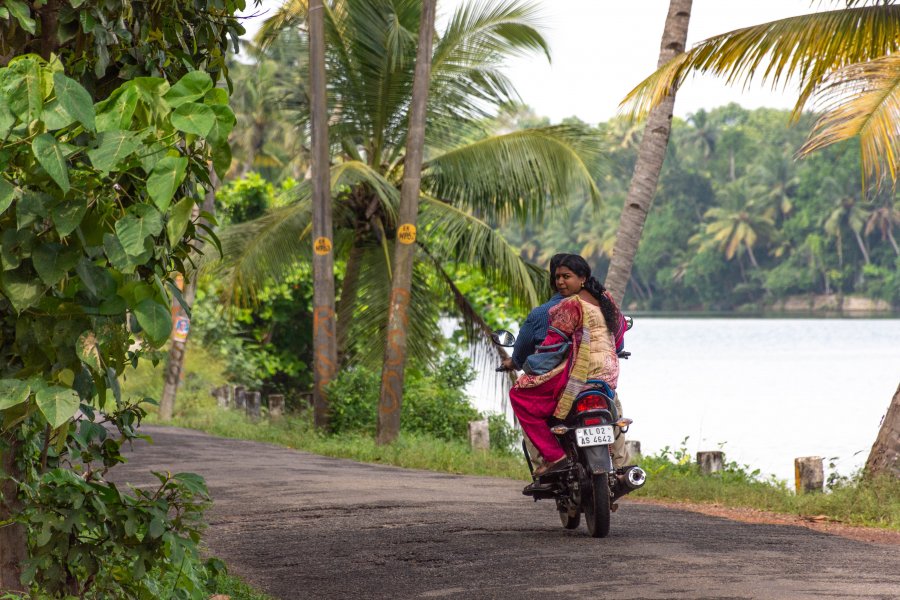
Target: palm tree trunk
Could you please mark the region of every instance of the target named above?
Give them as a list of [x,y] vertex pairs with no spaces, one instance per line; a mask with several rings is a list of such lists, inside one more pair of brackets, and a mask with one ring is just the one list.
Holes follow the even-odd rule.
[[[670,133],[675,96],[674,92],[650,112],[641,142],[629,191],[621,216],[612,258],[605,284],[616,301],[621,307],[646,218],[650,210],[665,156]],[[658,66],[662,66],[679,53],[684,51],[692,4],[692,0],[671,0],[662,37]]]
[[406,358],[408,309],[414,258],[417,247],[415,243],[415,226],[417,218],[421,171],[424,151],[425,113],[431,70],[432,47],[436,6],[436,0],[423,0],[412,94],[399,215],[399,224],[394,253],[393,284],[390,298],[386,347],[378,411],[377,444],[386,444],[395,440],[399,432],[400,418]]
[[865,242],[862,238],[858,230],[853,230],[857,243],[863,255],[865,264],[870,264],[870,259],[868,251],[866,247]]
[[890,474],[900,477],[900,386],[898,386],[882,422],[880,429],[867,460],[865,469],[867,476],[886,475]]
[[746,246],[749,258],[750,258],[751,263],[754,268],[759,268],[759,266],[754,253],[751,246],[748,243]]
[[[27,541],[25,527],[19,524],[3,524],[21,511],[22,505],[18,497],[17,487],[12,478],[20,479],[22,475],[17,469],[15,460],[19,445],[15,439],[7,445],[0,439],[0,593],[7,591],[25,591],[20,581],[22,565],[27,557]],[[14,432],[9,433],[14,436]]]
[[900,248],[890,229],[887,230],[887,236],[893,249],[894,249],[896,255],[900,258]]
[[[178,388],[180,384],[186,351],[187,339],[183,340],[172,339],[170,346],[164,378],[164,385],[159,406],[159,416],[161,420],[168,421],[173,417]],[[215,194],[219,181],[213,168],[209,169],[211,186],[205,196],[201,210],[215,216]],[[197,274],[184,287],[182,296],[187,307],[192,308],[196,297],[197,281]],[[178,316],[187,316],[182,307],[177,303],[175,309]],[[203,224],[208,224],[208,220],[202,219]],[[198,217],[199,210],[193,217]]]
[[329,417],[329,406],[326,388],[333,378],[337,367],[337,342],[335,326],[335,304],[332,214],[331,206],[325,66],[324,21],[324,11],[323,0],[310,0],[308,7],[310,91],[311,159],[313,214],[313,250],[314,311],[313,315],[314,379],[313,397],[315,426],[321,429],[327,428]]

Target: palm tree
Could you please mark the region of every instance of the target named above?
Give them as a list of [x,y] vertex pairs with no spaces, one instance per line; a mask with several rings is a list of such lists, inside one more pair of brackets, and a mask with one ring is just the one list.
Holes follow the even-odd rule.
[[[900,102],[900,8],[895,0],[840,0],[844,8],[781,20],[741,29],[707,39],[669,61],[629,93],[625,100],[635,114],[642,114],[663,102],[683,83],[690,72],[699,71],[726,77],[728,81],[748,83],[756,76],[776,84],[796,78],[799,82],[799,93],[794,112],[795,119],[813,99],[823,113],[801,153],[805,154],[853,137],[859,136],[863,171],[863,189],[867,189],[866,178],[873,177],[877,185],[886,177],[896,183],[900,169],[900,129],[896,120]],[[895,394],[871,453],[868,467],[870,473],[897,471],[900,464],[900,447],[894,442],[900,427],[900,394]]]
[[871,211],[865,227],[865,235],[868,236],[876,230],[880,232],[882,241],[889,241],[896,255],[900,257],[900,248],[893,234],[893,229],[895,225],[900,225],[900,209],[896,203],[895,204],[885,201],[882,205]]
[[731,260],[736,256],[741,256],[746,253],[753,267],[757,269],[759,265],[753,250],[760,238],[766,239],[774,230],[774,223],[770,218],[753,210],[751,208],[731,209],[721,207],[711,208],[706,212],[705,217],[709,222],[702,233],[691,240],[695,242],[699,242],[701,251],[709,247],[715,247],[722,252],[727,260]]
[[[667,148],[675,99],[675,91],[671,90],[652,111],[646,125],[626,202],[622,211],[611,263],[607,273],[606,285],[617,303],[621,304],[631,272],[644,224],[652,203]],[[663,32],[658,65],[663,65],[685,48],[692,0],[671,0]]]
[[425,117],[431,68],[432,43],[436,8],[436,0],[424,0],[422,5],[409,113],[408,135],[404,160],[404,174],[401,190],[398,237],[394,249],[393,277],[387,331],[388,341],[384,362],[378,414],[377,441],[381,444],[393,442],[399,434],[404,375],[406,364],[407,326],[409,300],[415,253],[416,226],[425,136]]
[[[516,99],[515,91],[501,70],[506,57],[549,50],[537,27],[535,5],[519,0],[498,3],[474,2],[457,7],[443,31],[435,33],[427,114],[414,270],[412,276],[408,339],[410,355],[426,360],[434,358],[440,310],[449,303],[471,333],[489,328],[454,283],[454,264],[465,263],[481,271],[493,289],[509,295],[520,308],[532,307],[547,292],[544,271],[526,263],[496,229],[507,220],[537,217],[575,194],[597,199],[598,191],[581,157],[593,147],[593,139],[575,126],[542,127],[494,136],[485,127],[491,112]],[[376,364],[383,358],[392,269],[390,259],[400,224],[397,216],[408,128],[407,114],[412,86],[416,35],[422,4],[420,0],[343,0],[325,3],[331,142],[331,196],[334,209],[334,253],[345,265],[337,309],[342,358]],[[310,255],[310,195],[308,182],[294,187],[294,202],[261,218],[223,231],[221,238],[227,259],[220,267],[222,284],[235,302],[251,301],[257,289]],[[281,8],[260,31],[263,43],[303,20],[307,4],[298,0]]]
[[843,266],[843,229],[849,229],[852,233],[863,257],[865,264],[870,264],[869,253],[862,232],[869,218],[869,214],[853,194],[845,194],[837,197],[833,208],[823,221],[823,225],[825,232],[836,239],[839,262]]

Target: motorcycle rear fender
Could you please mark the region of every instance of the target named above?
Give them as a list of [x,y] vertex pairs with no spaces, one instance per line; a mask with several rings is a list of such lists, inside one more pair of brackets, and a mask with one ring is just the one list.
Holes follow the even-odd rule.
[[613,471],[613,466],[609,446],[604,445],[600,446],[594,446],[579,448],[584,458],[589,471],[594,474],[598,474],[607,473]]

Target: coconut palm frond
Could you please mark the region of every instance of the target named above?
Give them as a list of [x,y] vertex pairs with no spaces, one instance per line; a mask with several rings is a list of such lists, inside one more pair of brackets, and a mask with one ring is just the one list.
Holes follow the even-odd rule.
[[304,199],[284,208],[276,209],[255,220],[224,228],[218,235],[222,245],[224,258],[219,261],[210,260],[201,264],[201,274],[215,276],[219,282],[224,301],[230,304],[247,306],[256,301],[258,291],[273,280],[277,281],[301,260],[309,260],[311,245],[309,237],[311,230],[311,202],[308,196]]
[[274,13],[272,16],[265,20],[254,38],[254,43],[263,50],[271,45],[283,29],[296,26],[306,21],[308,10],[308,0],[286,0]]
[[499,232],[482,221],[459,209],[431,197],[423,196],[419,217],[420,244],[441,262],[448,261],[471,265],[479,269],[493,288],[507,293],[517,306],[526,310],[540,303],[540,299],[544,297],[545,287],[535,272],[519,255],[518,250],[510,245]]
[[[384,357],[390,296],[392,284],[380,248],[372,246],[366,248],[361,259],[361,266],[355,293],[355,312],[349,331],[347,352],[348,360],[375,368],[381,365]],[[443,339],[438,322],[440,315],[440,300],[429,283],[427,269],[418,263],[413,273],[408,312],[408,325],[407,348],[410,356],[420,360],[425,364],[431,364],[438,354]]]
[[875,182],[881,182],[886,174],[896,183],[900,158],[900,131],[896,128],[900,118],[900,56],[888,56],[880,59],[849,66],[832,73],[816,96],[817,105],[823,113],[806,142],[798,153],[804,155],[840,141],[859,136],[864,178],[863,188],[867,189],[865,177],[873,175]]
[[641,118],[684,82],[690,72],[708,73],[725,78],[729,84],[736,83],[749,84],[756,78],[771,82],[773,89],[787,84],[795,77],[799,82],[800,94],[793,114],[797,117],[817,87],[830,72],[848,65],[872,60],[897,51],[900,46],[900,6],[879,3],[871,6],[862,6],[798,16],[740,29],[704,40],[663,66],[633,89],[620,105],[634,117]]
[[571,194],[586,196],[595,201],[599,199],[599,192],[584,161],[585,154],[590,152],[589,135],[579,128],[562,125],[524,130],[481,140],[447,152],[426,162],[423,168],[422,188],[429,194],[475,212],[491,220],[504,220],[514,216],[523,220],[528,216],[541,217],[546,206],[563,205]]
[[365,184],[373,190],[380,201],[383,213],[387,218],[387,225],[392,227],[396,220],[396,216],[399,205],[399,191],[377,171],[360,161],[346,161],[331,168],[331,187],[333,196],[344,186],[352,187],[359,184]]

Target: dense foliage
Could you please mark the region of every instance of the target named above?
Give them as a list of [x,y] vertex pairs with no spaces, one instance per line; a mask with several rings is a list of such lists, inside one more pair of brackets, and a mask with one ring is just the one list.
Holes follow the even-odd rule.
[[[813,115],[804,115],[796,125],[790,126],[788,112],[769,109],[745,110],[735,104],[676,120],[656,199],[644,231],[626,302],[644,309],[667,310],[700,309],[709,310],[764,309],[792,296],[829,295],[858,294],[900,305],[900,252],[893,232],[900,226],[900,205],[890,190],[861,190],[858,153],[853,143],[841,144],[797,161],[795,155],[812,125]],[[543,264],[555,252],[567,250],[583,254],[602,271],[608,262],[641,131],[618,119],[597,127],[606,137],[604,148],[610,162],[592,167],[605,200],[601,211],[574,201],[566,214],[557,214],[540,225],[530,224],[509,235],[530,259]]]

